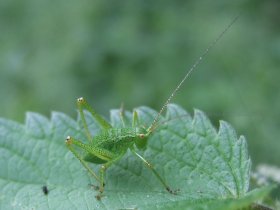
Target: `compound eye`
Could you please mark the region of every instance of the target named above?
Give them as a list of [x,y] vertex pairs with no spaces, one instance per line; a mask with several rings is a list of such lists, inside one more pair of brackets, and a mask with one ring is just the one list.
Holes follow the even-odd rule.
[[146,136],[143,134],[139,134],[140,139],[141,138],[144,138]]

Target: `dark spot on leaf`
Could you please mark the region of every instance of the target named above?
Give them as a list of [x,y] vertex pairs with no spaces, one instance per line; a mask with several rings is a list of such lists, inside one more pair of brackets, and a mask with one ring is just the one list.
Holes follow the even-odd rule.
[[45,195],[48,195],[49,191],[47,187],[48,186],[44,186],[43,185],[42,190]]

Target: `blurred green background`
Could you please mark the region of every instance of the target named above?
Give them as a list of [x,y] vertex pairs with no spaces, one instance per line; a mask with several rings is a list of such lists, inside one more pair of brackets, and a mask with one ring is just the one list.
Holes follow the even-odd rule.
[[226,120],[234,126],[239,134],[243,134],[248,138],[250,152],[254,165],[260,162],[279,165],[280,133],[280,96],[279,87],[280,73],[279,69],[280,59],[280,1],[240,1],[206,1],[196,0],[186,1],[178,0],[168,1],[164,0],[148,1],[133,0],[119,1],[85,1],[62,0],[54,1],[32,0],[0,1],[0,116],[23,122],[26,111],[33,111],[49,116],[52,110],[64,112],[76,118],[76,97],[84,96],[103,115],[108,116],[110,108],[118,108],[122,102],[128,110],[143,104],[159,110],[175,86],[205,49],[237,14],[241,13],[240,18],[194,72],[173,100],[191,112],[196,107],[206,112],[216,126],[219,119]]

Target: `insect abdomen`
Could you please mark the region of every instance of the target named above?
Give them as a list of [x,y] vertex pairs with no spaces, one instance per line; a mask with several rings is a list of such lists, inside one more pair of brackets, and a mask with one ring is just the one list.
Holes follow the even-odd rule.
[[136,128],[114,128],[106,130],[103,131],[98,135],[93,138],[93,145],[96,147],[106,149],[114,153],[120,153],[126,152],[127,149],[133,144],[135,139],[138,138]]

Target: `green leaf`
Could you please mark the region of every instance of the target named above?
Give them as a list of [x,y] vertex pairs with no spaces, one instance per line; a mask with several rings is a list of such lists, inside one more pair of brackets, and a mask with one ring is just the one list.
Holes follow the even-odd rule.
[[214,210],[212,209],[219,210],[233,210],[245,208],[248,209],[266,209],[264,208],[260,208],[260,204],[255,204],[254,202],[263,198],[269,194],[269,192],[276,186],[266,186],[268,187],[263,187],[259,189],[254,190],[250,192],[246,195],[240,198],[236,199],[229,198],[225,199],[212,199],[206,200],[208,199],[202,199],[197,202],[198,201],[191,202],[184,200],[177,201],[159,204],[155,207],[156,206],[143,206],[146,210],[153,209],[162,209],[169,210],[178,209],[199,210]]
[[[105,192],[100,202],[95,198],[96,192],[89,184],[98,184],[87,172],[80,163],[65,146],[64,139],[69,135],[82,140],[86,139],[80,122],[76,121],[61,113],[53,112],[50,120],[38,114],[32,113],[27,113],[25,125],[4,119],[0,119],[0,209],[116,209],[127,208],[148,209],[155,206],[161,209],[173,209],[182,206],[188,206],[192,209],[207,209],[207,205],[214,209],[231,203],[235,207],[244,207],[263,196],[256,196],[252,198],[248,193],[250,168],[251,164],[247,149],[246,141],[243,136],[238,138],[234,130],[228,123],[221,121],[217,132],[207,117],[200,110],[195,110],[193,119],[185,110],[176,105],[169,104],[165,117],[161,117],[158,127],[149,139],[147,149],[141,154],[152,163],[157,171],[163,176],[172,189],[180,189],[179,195],[172,195],[167,192],[153,174],[142,164],[141,160],[137,159],[129,152],[118,162],[107,170]],[[157,113],[148,107],[138,107],[137,111],[142,125],[148,127]],[[93,134],[99,131],[100,127],[92,117],[86,111],[86,118]],[[111,110],[111,121],[114,126],[121,126],[119,110]],[[125,111],[125,122],[131,124],[132,113]],[[49,192],[46,196],[42,190],[42,186],[48,186]],[[100,165],[91,165],[96,172]]]

